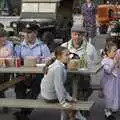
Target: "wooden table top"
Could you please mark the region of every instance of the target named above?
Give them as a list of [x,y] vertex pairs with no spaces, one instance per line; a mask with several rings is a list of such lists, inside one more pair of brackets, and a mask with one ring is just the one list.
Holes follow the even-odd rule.
[[0,73],[43,73],[43,67],[6,67],[4,68],[0,68]]
[[80,68],[76,71],[69,71],[69,73],[83,74],[95,74],[101,70],[102,69],[102,65],[98,64],[97,65],[93,65],[88,68]]
[[[0,73],[43,73],[43,67],[45,66],[35,67],[27,67],[21,66],[23,67],[7,67],[3,68],[1,67],[0,69]],[[68,71],[69,73],[84,74],[95,74],[103,67],[100,65],[93,65],[95,66],[91,66],[90,68],[83,69],[85,68],[80,69],[76,71]]]

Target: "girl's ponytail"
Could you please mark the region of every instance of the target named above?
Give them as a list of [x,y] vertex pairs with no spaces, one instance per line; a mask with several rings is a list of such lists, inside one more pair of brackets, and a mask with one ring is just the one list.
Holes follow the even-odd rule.
[[66,47],[58,46],[55,50],[54,55],[56,56],[52,58],[48,61],[43,69],[44,74],[47,74],[48,70],[48,68],[56,59],[60,59],[59,58],[63,53],[63,51],[68,50]]
[[48,61],[43,69],[43,73],[46,74],[47,74],[48,70],[48,68],[53,62],[54,64],[54,62],[56,59],[56,57],[51,58],[49,61]]

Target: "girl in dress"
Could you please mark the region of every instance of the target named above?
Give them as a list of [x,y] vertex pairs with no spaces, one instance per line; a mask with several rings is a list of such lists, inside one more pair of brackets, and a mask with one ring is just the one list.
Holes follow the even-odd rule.
[[107,44],[105,48],[105,52],[103,53],[105,53],[104,57],[102,61],[103,69],[104,69],[103,78],[103,90],[105,102],[105,107],[106,107],[105,111],[105,115],[107,120],[115,120],[115,118],[112,113],[113,112],[117,111],[119,107],[118,94],[118,79],[119,81],[118,76],[118,57],[116,57],[116,54],[117,48],[116,44],[112,43],[108,43],[110,44]]

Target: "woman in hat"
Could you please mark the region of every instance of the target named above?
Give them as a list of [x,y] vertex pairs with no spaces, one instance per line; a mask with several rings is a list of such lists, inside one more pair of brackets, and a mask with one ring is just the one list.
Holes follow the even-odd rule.
[[[95,47],[90,43],[86,40],[86,32],[85,28],[81,27],[83,26],[78,25],[74,25],[71,30],[71,39],[67,42],[62,44],[62,46],[67,47],[71,53],[77,54],[80,57],[84,56],[86,61],[87,61],[88,64],[94,64],[97,60],[98,56],[97,58],[97,53]],[[80,81],[79,86],[81,92],[82,90],[83,95],[82,93],[83,96],[81,96],[85,98],[84,99],[88,98],[92,91],[90,87],[90,77],[89,75],[87,76],[83,76],[83,80],[84,78],[85,80]],[[73,84],[71,83],[67,83],[68,89],[70,90],[70,93],[72,89],[68,87],[70,86],[68,84]],[[72,79],[71,75],[69,75],[70,77],[68,79],[69,82],[71,82],[71,77]],[[79,75],[78,78],[79,79],[80,79]]]

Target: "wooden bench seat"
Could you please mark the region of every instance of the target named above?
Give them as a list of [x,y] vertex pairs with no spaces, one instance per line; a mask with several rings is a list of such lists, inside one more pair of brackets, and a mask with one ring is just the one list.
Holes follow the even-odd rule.
[[[13,107],[18,108],[22,108],[20,107],[25,108],[36,108],[51,109],[62,109],[60,110],[64,109],[68,109],[63,107],[58,103],[46,103],[44,100],[40,99],[35,100],[25,99],[17,99],[3,98],[5,99],[1,98],[0,99],[0,107],[8,107],[15,108]],[[74,104],[73,105],[72,109],[75,110],[84,110],[89,111],[92,106],[93,106],[94,102],[92,101],[78,101],[78,103]]]
[[100,85],[91,85],[91,88],[94,90],[101,90],[102,89]]
[[8,88],[9,88],[22,81],[24,79],[21,77],[17,77],[19,78],[15,78],[12,80],[10,80],[1,84],[0,85],[0,91],[4,91],[5,90]]

